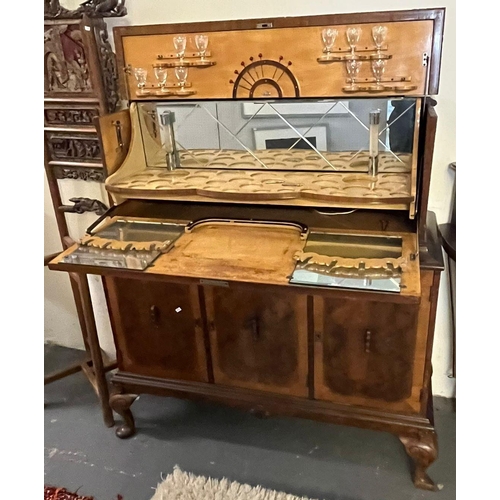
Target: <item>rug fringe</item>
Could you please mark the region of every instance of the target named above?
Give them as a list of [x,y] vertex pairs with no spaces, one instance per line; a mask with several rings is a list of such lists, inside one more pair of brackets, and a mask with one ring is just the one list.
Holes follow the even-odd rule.
[[173,470],[157,487],[154,495],[151,500],[315,500],[305,497],[298,497],[293,495],[264,488],[261,485],[253,487],[247,484],[242,484],[235,481],[229,481],[226,477],[220,480],[203,476],[198,476],[192,473],[183,471],[176,465]]

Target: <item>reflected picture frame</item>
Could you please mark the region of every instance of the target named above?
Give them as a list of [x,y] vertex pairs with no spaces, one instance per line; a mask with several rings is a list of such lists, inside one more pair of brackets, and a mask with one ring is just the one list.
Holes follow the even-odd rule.
[[[313,149],[290,128],[288,127],[266,129],[264,128],[254,128],[253,130],[255,149],[259,150],[270,149],[287,149],[293,145],[299,138],[300,140],[294,147],[304,149]],[[328,150],[327,143],[327,126],[301,127],[297,127],[297,131],[304,135],[318,150],[323,151]]]

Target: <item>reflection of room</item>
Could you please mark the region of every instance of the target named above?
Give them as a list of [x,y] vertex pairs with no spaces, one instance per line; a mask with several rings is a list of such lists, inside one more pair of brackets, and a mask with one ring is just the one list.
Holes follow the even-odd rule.
[[[186,167],[210,167],[212,157],[217,158],[222,150],[242,151],[250,155],[249,167],[256,167],[279,168],[278,164],[271,164],[258,152],[273,150],[275,160],[279,151],[286,153],[293,148],[295,157],[302,158],[296,150],[309,151],[307,158],[319,161],[316,168],[332,167],[339,156],[325,153],[350,152],[353,159],[361,159],[369,146],[369,115],[371,111],[380,110],[379,139],[379,150],[401,166],[409,158],[402,156],[400,161],[395,153],[411,153],[413,138],[415,99],[390,100],[386,99],[353,100],[347,101],[332,101],[318,100],[278,103],[274,101],[241,102],[229,101],[173,103],[149,103],[140,105],[142,110],[140,114],[143,133],[154,140],[147,140],[149,147],[145,149],[149,166],[163,166],[165,159],[166,128],[162,124],[162,114],[169,110],[175,114],[174,128],[177,147],[181,154],[181,164]],[[398,148],[401,144],[394,140],[402,125],[410,147]],[[210,150],[211,158],[206,155],[201,163],[201,156],[197,153],[198,162],[194,158],[193,151]],[[393,144],[397,146],[391,150],[389,130],[393,136]],[[314,169],[313,164],[304,165],[304,169]],[[298,159],[293,167],[299,169]],[[403,113],[407,108],[412,108],[411,112]]]

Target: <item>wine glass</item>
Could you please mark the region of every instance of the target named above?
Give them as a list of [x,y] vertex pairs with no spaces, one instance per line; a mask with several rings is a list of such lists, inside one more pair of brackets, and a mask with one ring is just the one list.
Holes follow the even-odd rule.
[[147,70],[143,68],[137,67],[138,68],[134,68],[134,75],[137,81],[137,85],[141,94],[145,93],[145,88],[147,76]]
[[180,92],[183,93],[185,92],[185,87],[188,74],[188,68],[184,66],[180,66],[175,68],[175,75],[177,79],[181,88],[180,87]]
[[338,32],[336,29],[330,28],[326,28],[322,30],[321,35],[324,47],[324,52],[326,52],[328,56],[332,52],[331,50],[335,42]]
[[349,45],[351,49],[351,58],[355,58],[355,49],[356,45],[359,41],[362,32],[361,28],[357,27],[349,27],[346,31],[346,37]]
[[200,34],[195,36],[195,43],[197,48],[200,53],[201,57],[201,60],[204,61],[205,54],[207,49],[209,40],[208,41],[208,36],[203,34]]
[[346,61],[346,69],[351,82],[350,87],[351,91],[357,89],[357,85],[355,83],[355,79],[359,73],[361,66],[361,61],[354,59],[350,59]]
[[174,36],[173,41],[174,47],[177,53],[177,56],[182,60],[184,56],[186,47],[186,36],[182,35],[177,35],[179,36]]
[[372,60],[372,71],[375,77],[376,81],[375,91],[376,90],[383,90],[384,88],[382,84],[381,86],[381,79],[385,71],[386,61],[387,60],[379,59],[375,59],[377,60]]
[[376,46],[377,49],[377,53],[380,55],[381,48],[384,43],[386,39],[388,28],[385,26],[376,26],[372,28],[372,37]]
[[160,87],[162,92],[166,92],[166,91],[167,69],[162,67],[154,67],[154,70],[155,76],[158,82],[158,86]]

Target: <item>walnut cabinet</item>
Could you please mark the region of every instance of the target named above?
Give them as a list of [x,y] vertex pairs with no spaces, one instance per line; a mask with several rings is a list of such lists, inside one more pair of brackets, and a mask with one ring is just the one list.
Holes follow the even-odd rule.
[[[113,277],[104,277],[117,349],[119,369],[125,373],[174,381],[203,382],[237,391],[246,389],[374,409],[381,409],[417,415],[423,411],[422,402],[426,340],[428,332],[430,286],[423,292],[427,300],[420,303],[402,303],[383,296],[382,300],[328,296],[296,291],[269,291],[266,286],[239,287],[193,285]],[[429,272],[424,282],[433,282]]]
[[[142,393],[213,401],[265,415],[286,415],[389,432],[398,436],[414,463],[413,483],[421,489],[437,489],[426,472],[437,456],[437,440],[433,421],[431,363],[438,290],[443,263],[435,216],[427,210],[437,118],[433,96],[438,94],[444,9],[419,10],[165,25],[116,27],[114,32],[121,89],[128,96],[129,108],[99,119],[102,150],[108,175],[104,184],[114,204],[80,241],[51,262],[50,269],[102,276],[116,345],[118,370],[112,377],[111,407],[123,418],[116,435],[125,439],[136,431],[130,405]],[[195,52],[192,45],[202,32],[210,38],[209,52]],[[167,51],[175,36],[188,43],[184,56]],[[332,26],[339,32],[332,53],[324,43],[324,33]],[[190,70],[186,81],[175,81],[176,70],[183,65]],[[164,84],[151,78],[169,67]],[[53,154],[64,154],[64,147],[54,145]],[[345,43],[357,33],[360,42]]]

